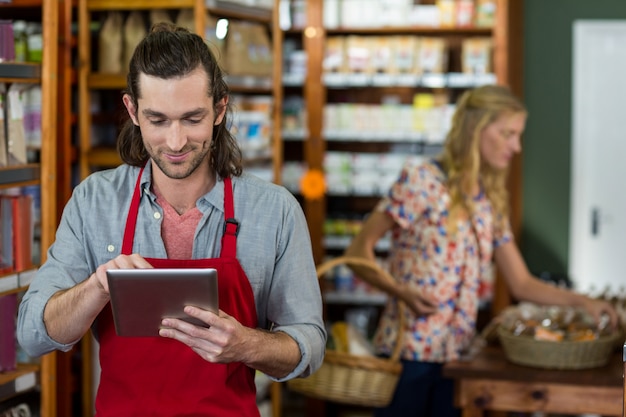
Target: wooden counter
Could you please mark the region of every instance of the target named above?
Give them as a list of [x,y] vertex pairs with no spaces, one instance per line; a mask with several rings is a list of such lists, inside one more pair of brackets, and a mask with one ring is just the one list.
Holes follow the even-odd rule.
[[445,376],[455,379],[456,388],[455,397],[455,404],[461,408],[463,417],[474,417],[483,416],[485,410],[528,412],[539,412],[577,415],[587,413],[605,416],[623,416],[623,377],[624,365],[621,352],[615,352],[606,366],[585,370],[549,370],[516,365],[508,361],[500,347],[490,346],[482,350],[472,361],[457,361],[446,364],[443,371]]

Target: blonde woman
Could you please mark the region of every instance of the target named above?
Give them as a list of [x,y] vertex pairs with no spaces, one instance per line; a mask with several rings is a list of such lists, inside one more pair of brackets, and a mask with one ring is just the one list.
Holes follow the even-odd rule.
[[402,347],[403,372],[390,407],[376,410],[375,417],[430,416],[443,417],[460,415],[453,403],[453,382],[441,376],[441,366],[448,361],[458,359],[474,337],[479,299],[489,293],[489,282],[485,279],[494,259],[514,299],[530,301],[540,304],[580,306],[599,319],[602,314],[608,314],[614,326],[618,317],[610,305],[543,282],[531,275],[513,238],[509,222],[508,195],[505,182],[512,157],[521,150],[521,140],[527,117],[525,106],[504,86],[484,86],[466,92],[461,96],[441,155],[422,163],[408,162],[386,196],[377,205],[345,254],[374,260],[374,246],[382,236],[391,230],[392,242],[388,260],[395,282],[389,284],[371,271],[353,267],[360,277],[390,294],[390,300],[383,313],[374,340],[378,354],[389,355],[393,348],[397,333],[397,299],[404,301],[408,307]]

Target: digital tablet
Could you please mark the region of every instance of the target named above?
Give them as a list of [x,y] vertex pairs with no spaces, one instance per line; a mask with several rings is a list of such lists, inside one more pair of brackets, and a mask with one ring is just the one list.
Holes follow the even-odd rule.
[[211,268],[157,269],[149,269],[117,269],[107,270],[107,277],[110,294],[110,301],[116,332],[120,336],[129,336],[140,337],[157,336],[161,325],[161,320],[166,317],[178,318],[200,326],[206,326],[206,324],[185,314],[183,310],[187,304],[218,313],[218,288],[217,271]]

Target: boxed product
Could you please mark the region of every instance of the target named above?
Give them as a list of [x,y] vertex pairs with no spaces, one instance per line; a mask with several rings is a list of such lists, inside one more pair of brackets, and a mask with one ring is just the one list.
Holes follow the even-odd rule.
[[336,73],[344,72],[346,67],[345,62],[345,38],[342,36],[329,36],[326,42],[323,63],[323,71],[329,73],[338,72]]
[[419,44],[419,51],[417,59],[417,64],[419,73],[443,73],[447,71],[447,48],[445,39],[434,37],[421,37]]
[[468,38],[463,40],[462,45],[462,70],[464,73],[475,74],[483,74],[492,72],[492,40],[489,38],[484,38]]
[[419,38],[414,36],[407,35],[405,36],[396,36],[392,38],[393,47],[392,64],[392,70],[394,73],[405,74],[414,74],[418,73],[417,60],[417,55],[419,51]]

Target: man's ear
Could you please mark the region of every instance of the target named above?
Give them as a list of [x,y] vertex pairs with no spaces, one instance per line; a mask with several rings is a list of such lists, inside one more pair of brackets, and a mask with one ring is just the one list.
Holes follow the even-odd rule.
[[218,113],[216,115],[214,123],[215,126],[219,125],[223,120],[226,112],[228,100],[229,96],[226,96],[220,100],[216,107],[218,109]]
[[137,117],[137,109],[133,101],[129,95],[124,93],[123,98],[123,102],[132,121],[136,126],[140,126],[139,125]]

